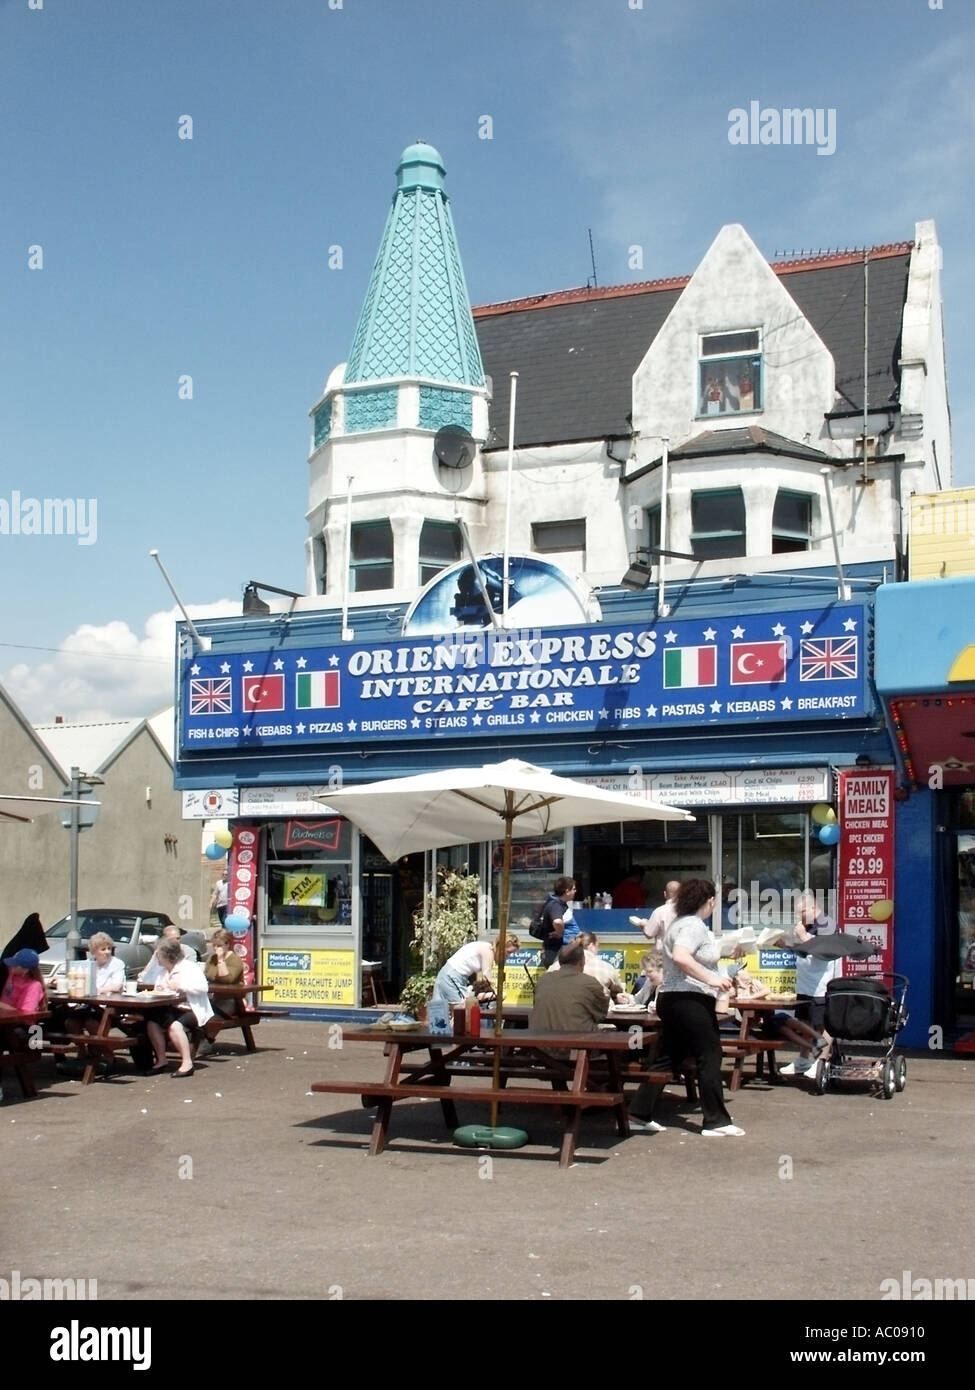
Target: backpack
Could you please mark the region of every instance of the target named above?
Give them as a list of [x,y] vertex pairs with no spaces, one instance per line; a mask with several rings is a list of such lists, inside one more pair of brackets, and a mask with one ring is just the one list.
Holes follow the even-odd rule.
[[547,898],[540,906],[533,915],[529,927],[529,935],[543,942],[549,934],[549,924],[545,914],[545,910],[551,898]]

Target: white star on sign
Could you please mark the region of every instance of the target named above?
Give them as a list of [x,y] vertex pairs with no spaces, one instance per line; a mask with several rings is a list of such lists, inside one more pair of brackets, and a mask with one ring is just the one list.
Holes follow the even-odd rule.
[[191,676],[198,676],[201,669],[198,664],[194,664],[189,668]]
[[481,714],[475,714],[472,718],[471,722],[473,726],[479,726],[483,721]]
[[220,666],[220,672],[225,675],[230,673],[231,667],[228,662],[222,662]]
[[303,734],[305,731],[305,727],[304,723],[299,723],[295,725],[297,734]]
[[296,666],[299,670],[304,668],[307,664],[307,660],[303,657],[299,657],[296,662]]
[[254,665],[253,661],[247,660],[242,664],[242,668],[245,673],[249,673],[253,671]]
[[541,717],[538,711],[533,711],[530,717],[530,723],[536,724],[539,722]]
[[665,640],[668,644],[674,643],[677,639],[677,634],[672,630],[664,634]]
[[804,635],[808,635],[814,628],[814,624],[807,620],[801,624],[801,631]]
[[781,709],[787,710],[791,710],[793,703],[792,699],[789,697],[785,697],[780,702]]
[[349,720],[347,727],[350,732],[355,732],[357,729],[357,722],[354,720]]
[[720,702],[714,701],[711,705],[711,712],[714,714],[718,714],[721,712],[722,706]]
[[657,707],[652,705],[646,708],[646,714],[648,718],[655,718],[657,714]]
[[706,641],[714,641],[716,634],[716,630],[710,627],[703,631],[703,636]]
[[609,711],[604,707],[599,710],[597,718],[601,719],[605,719],[609,717]]
[[736,639],[744,638],[745,630],[742,626],[738,625],[731,630],[731,636]]
[[279,658],[274,661],[273,666],[275,671],[279,671],[283,669],[284,664],[283,660]]
[[329,659],[329,665],[333,667],[337,666],[339,663],[339,659],[338,655],[332,654]]
[[772,628],[773,636],[780,638],[784,636],[786,632],[786,628],[780,623],[778,623]]
[[411,721],[411,727],[415,729],[419,729],[421,722],[418,717],[414,717]]
[[857,621],[851,618],[849,618],[843,622],[843,627],[845,631],[851,632],[855,631],[857,625]]

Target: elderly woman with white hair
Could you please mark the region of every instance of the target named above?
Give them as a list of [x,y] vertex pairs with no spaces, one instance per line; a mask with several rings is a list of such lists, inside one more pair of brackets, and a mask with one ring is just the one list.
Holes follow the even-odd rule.
[[164,938],[157,947],[155,957],[162,971],[154,986],[154,992],[176,995],[173,1006],[147,1019],[147,1032],[155,1060],[150,1072],[157,1073],[167,1070],[166,1043],[168,1037],[179,1057],[179,1067],[170,1075],[181,1079],[192,1075],[194,1071],[191,1042],[212,1016],[208,982],[201,965],[184,958],[179,940]]

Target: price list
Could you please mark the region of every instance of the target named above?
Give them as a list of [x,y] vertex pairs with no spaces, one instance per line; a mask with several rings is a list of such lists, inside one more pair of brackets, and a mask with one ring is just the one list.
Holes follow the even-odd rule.
[[839,778],[839,818],[841,829],[839,850],[840,929],[875,944],[876,953],[863,960],[846,959],[843,972],[847,977],[893,971],[894,775],[884,768],[841,772]]

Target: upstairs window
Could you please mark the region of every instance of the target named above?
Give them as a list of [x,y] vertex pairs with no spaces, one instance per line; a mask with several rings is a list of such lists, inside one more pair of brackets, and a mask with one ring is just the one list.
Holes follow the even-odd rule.
[[420,534],[419,561],[420,585],[425,585],[444,569],[458,561],[462,555],[460,530],[456,523],[446,523],[429,520],[424,520]]
[[[661,545],[662,525],[662,513],[661,504],[646,508],[647,545],[651,552],[659,549]],[[657,557],[651,553],[651,563],[656,563]]]
[[761,333],[759,329],[701,335],[698,416],[708,416],[754,412],[762,409],[762,374]]
[[772,554],[809,550],[810,546],[812,511],[812,500],[810,495],[780,489],[777,493],[774,507],[772,529]]
[[313,549],[315,576],[315,593],[320,594],[325,594],[327,590],[327,543],[324,535],[320,535],[314,538]]
[[353,593],[393,588],[393,535],[389,520],[353,524],[351,530],[351,542],[350,587]]
[[693,555],[701,560],[744,556],[746,552],[746,526],[744,497],[740,487],[691,493],[691,546]]
[[532,547],[538,553],[555,553],[580,552],[584,560],[586,544],[586,520],[578,519],[532,523]]

